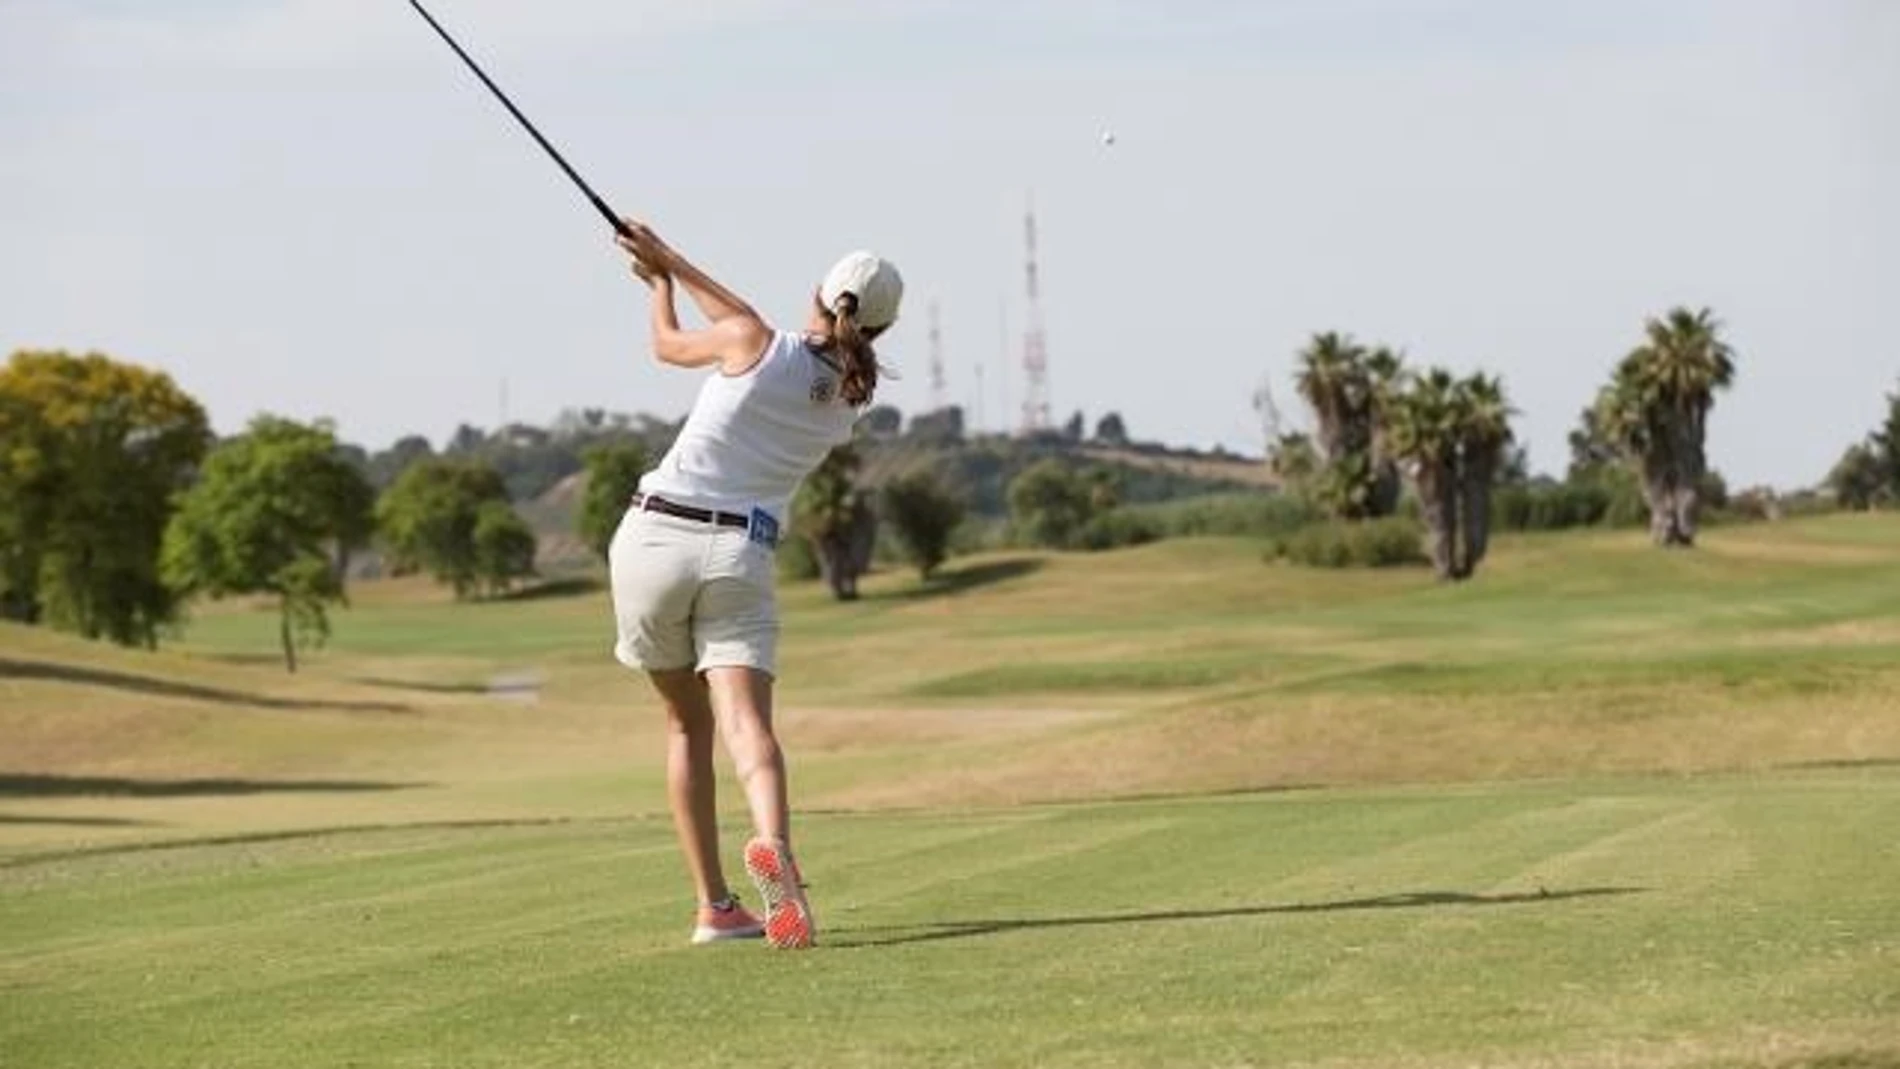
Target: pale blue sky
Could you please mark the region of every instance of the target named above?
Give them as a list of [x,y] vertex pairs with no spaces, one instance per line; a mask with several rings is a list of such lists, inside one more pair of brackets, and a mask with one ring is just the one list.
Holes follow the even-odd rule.
[[[975,408],[975,365],[984,364],[984,424],[1015,422],[1021,373],[1003,365],[998,302],[1021,328],[1021,211],[1031,189],[1039,209],[1054,410],[1122,411],[1136,436],[1257,452],[1261,433],[1248,399],[1267,373],[1289,412],[1291,355],[1314,330],[1339,329],[1404,348],[1414,360],[1503,373],[1536,468],[1561,469],[1565,432],[1649,315],[1677,302],[1714,306],[1740,353],[1740,380],[1711,425],[1712,460],[1736,483],[1808,484],[1873,423],[1900,373],[1900,5],[1879,0],[1428,0],[920,2],[734,0],[696,5],[635,0],[434,0],[431,7],[601,191],[789,324],[834,256],[867,245],[896,259],[911,283],[906,318],[883,348],[902,375],[882,396],[913,412],[926,401],[926,305],[941,301],[953,399]],[[229,431],[260,410],[336,418],[347,436],[377,447],[412,429],[440,441],[460,421],[495,424],[504,377],[513,418],[542,421],[579,404],[680,415],[697,381],[646,356],[642,299],[596,215],[401,0],[0,0],[0,347],[96,348],[171,371]]]

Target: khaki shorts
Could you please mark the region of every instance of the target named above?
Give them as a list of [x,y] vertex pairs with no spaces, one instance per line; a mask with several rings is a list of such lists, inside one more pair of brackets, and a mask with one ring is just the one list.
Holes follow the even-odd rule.
[[612,599],[617,622],[616,660],[631,668],[648,671],[747,667],[774,674],[778,625],[773,551],[750,540],[746,531],[629,508],[608,550]]

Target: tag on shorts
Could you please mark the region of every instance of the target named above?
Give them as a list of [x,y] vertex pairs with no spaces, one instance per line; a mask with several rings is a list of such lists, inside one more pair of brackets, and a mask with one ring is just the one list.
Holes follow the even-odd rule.
[[779,523],[775,518],[761,509],[755,507],[750,513],[748,531],[749,540],[768,548],[775,548],[779,537]]

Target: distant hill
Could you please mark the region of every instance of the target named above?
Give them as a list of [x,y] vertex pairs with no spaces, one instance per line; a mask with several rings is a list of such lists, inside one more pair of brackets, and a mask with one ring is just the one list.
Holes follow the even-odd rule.
[[[1124,504],[1139,505],[1236,492],[1278,492],[1278,484],[1262,461],[1233,455],[1169,449],[1152,445],[1113,446],[1049,436],[1030,439],[1003,436],[933,439],[907,434],[868,437],[859,447],[864,459],[861,481],[872,489],[900,474],[926,468],[960,489],[976,517],[999,520],[1007,515],[1006,489],[1010,481],[1025,468],[1046,459],[1077,467],[1102,467],[1115,474]],[[565,476],[539,495],[516,506],[541,537],[540,565],[547,571],[590,563],[585,548],[574,534],[575,519],[586,483],[585,471]]]

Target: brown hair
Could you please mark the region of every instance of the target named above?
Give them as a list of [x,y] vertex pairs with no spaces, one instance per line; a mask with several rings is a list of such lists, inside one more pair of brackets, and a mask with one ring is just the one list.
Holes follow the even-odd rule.
[[880,368],[871,342],[882,330],[862,328],[856,318],[858,300],[855,294],[844,293],[838,299],[836,308],[825,310],[833,329],[822,350],[839,361],[841,378],[840,397],[854,407],[867,403],[875,392]]

